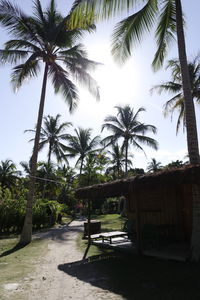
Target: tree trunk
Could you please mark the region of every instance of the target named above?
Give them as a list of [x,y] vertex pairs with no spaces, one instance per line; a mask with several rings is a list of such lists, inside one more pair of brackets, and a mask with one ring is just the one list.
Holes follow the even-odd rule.
[[49,148],[48,157],[48,162],[47,163],[49,167],[51,160],[52,147],[52,144],[50,140]]
[[186,52],[185,40],[184,35],[183,22],[182,11],[181,0],[176,0],[176,14],[177,32],[178,48],[181,71],[183,90],[185,105],[186,127],[188,152],[191,165],[192,164],[197,164],[200,162],[199,153],[197,130],[195,111],[191,90],[190,78],[189,74],[188,67]]
[[[50,142],[48,155],[47,168],[47,172],[44,178],[44,179],[48,179],[48,175],[49,175],[48,173],[50,165],[51,160],[52,146],[51,142]],[[42,197],[43,201],[45,199],[46,189],[47,184],[47,180],[45,180],[44,183]]]
[[128,140],[126,140],[125,143],[125,177],[127,177],[128,173]]
[[42,124],[43,115],[45,99],[47,81],[48,69],[48,65],[46,62],[44,73],[40,103],[39,107],[37,124],[35,137],[34,144],[33,152],[31,160],[30,174],[29,189],[27,200],[26,214],[22,232],[21,235],[19,244],[20,243],[21,245],[25,245],[31,242],[32,236],[32,212],[33,202],[35,187],[35,179],[37,167],[37,162],[39,145],[41,128]]
[[79,175],[81,176],[82,175],[83,163],[83,159],[81,159],[80,171]]
[[[183,89],[185,105],[186,122],[187,140],[189,158],[191,164],[197,164],[200,162],[199,155],[198,141],[196,121],[194,105],[192,97],[190,81],[186,53],[183,25],[182,12],[181,0],[176,0],[176,13],[177,31],[178,47],[181,70]],[[200,257],[200,186],[194,185],[192,190],[193,212],[193,221],[191,243],[191,259],[194,261],[199,261]]]
[[79,187],[81,183],[81,178],[83,166],[83,162],[84,158],[80,160],[82,161],[81,162],[79,176]]

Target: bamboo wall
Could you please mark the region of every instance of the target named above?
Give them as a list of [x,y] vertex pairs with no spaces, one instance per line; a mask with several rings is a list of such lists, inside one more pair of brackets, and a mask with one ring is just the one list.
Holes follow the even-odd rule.
[[127,212],[128,218],[134,220],[135,223],[137,223],[136,211],[138,212],[139,223],[140,231],[145,224],[152,224],[156,225],[161,228],[168,228],[167,234],[170,235],[170,234],[174,236],[176,240],[186,241],[190,240],[192,227],[192,189],[191,185],[178,185],[174,184],[169,186],[161,186],[161,185],[157,188],[149,188],[141,189],[130,190],[127,199]]

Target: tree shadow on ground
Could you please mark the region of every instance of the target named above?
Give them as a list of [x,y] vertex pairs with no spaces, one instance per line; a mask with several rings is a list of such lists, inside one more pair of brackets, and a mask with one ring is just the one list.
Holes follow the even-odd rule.
[[0,258],[6,256],[7,256],[13,253],[18,251],[26,246],[27,245],[22,245],[18,243],[15,245],[15,246],[8,250],[7,250],[0,254]]
[[99,288],[110,291],[122,296],[124,299],[145,300],[180,300],[192,299],[195,300],[200,299],[200,266],[187,263],[183,263],[170,261],[162,261],[157,259],[146,257],[140,257],[136,255],[131,255],[133,256],[110,254],[112,255],[102,255],[91,257],[83,261],[79,261],[60,265],[57,268],[61,271]]
[[60,241],[60,242],[68,240],[68,236],[67,233],[72,232],[83,232],[82,226],[81,225],[71,226],[65,225],[56,228],[52,228],[48,230],[43,232],[39,232],[33,235],[33,239],[50,239],[56,241]]

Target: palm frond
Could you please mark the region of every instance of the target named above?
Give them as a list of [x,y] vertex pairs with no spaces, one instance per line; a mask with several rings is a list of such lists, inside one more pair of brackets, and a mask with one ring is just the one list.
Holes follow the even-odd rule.
[[172,93],[176,93],[181,91],[182,89],[182,85],[180,83],[172,82],[174,81],[171,81],[157,85],[153,86],[150,91],[152,94],[155,91],[159,93],[157,94],[160,94],[164,92]]
[[5,50],[10,50],[10,49],[14,51],[14,49],[27,49],[27,53],[28,51],[33,52],[33,51],[35,52],[39,52],[37,53],[41,52],[41,49],[34,44],[26,40],[23,40],[19,39],[21,40],[17,39],[19,40],[13,39],[15,40],[11,40],[7,41],[4,45],[5,45]]
[[40,1],[41,0],[35,0],[34,3],[34,15],[36,19],[37,19],[39,23],[43,24],[45,26],[47,24],[42,8]]
[[144,33],[149,32],[154,24],[156,18],[157,12],[157,0],[148,0],[147,4],[141,9],[137,12],[128,17],[117,24],[114,30],[112,37],[112,53],[116,61],[120,63],[124,63],[131,54],[131,50],[132,46],[140,43],[144,35]]
[[132,143],[135,147],[137,143],[137,148],[139,144],[137,142],[141,143],[150,147],[156,150],[158,149],[158,142],[154,139],[150,137],[142,135],[138,135],[134,137],[134,140],[132,140]]
[[164,59],[166,55],[169,45],[175,40],[176,26],[176,8],[175,1],[169,0],[163,0],[163,8],[162,6],[159,22],[157,27],[155,37],[156,35],[157,46],[158,48],[155,55],[153,60],[152,65],[154,71],[158,70],[163,64]]
[[2,64],[9,63],[14,64],[27,57],[29,53],[25,50],[0,50],[0,63]]
[[152,125],[146,124],[141,123],[141,124],[136,125],[131,131],[133,132],[133,134],[141,133],[141,131],[144,135],[147,132],[151,131],[151,132],[155,134],[157,133],[157,129],[156,127]]
[[32,54],[34,55],[30,56],[28,60],[23,64],[17,66],[12,69],[14,70],[13,73],[11,75],[11,82],[13,86],[14,90],[16,90],[21,87],[21,86],[24,81],[37,76],[39,69],[40,71],[40,66],[38,60],[36,60],[37,54]]
[[27,17],[17,5],[13,4],[9,1],[5,0],[2,0],[0,3],[0,21],[2,25],[10,30],[11,32],[16,29],[17,25],[18,26],[21,19]]
[[72,111],[76,108],[77,104],[79,98],[78,97],[77,90],[74,84],[68,78],[68,74],[62,67],[55,63],[53,64],[51,64],[50,67],[49,72],[52,78],[52,82],[54,86],[54,89],[56,93],[61,92],[65,100],[68,104],[69,106],[69,110]]
[[125,11],[129,12],[130,9],[134,7],[137,2],[136,0],[109,0],[111,1],[104,0],[98,1],[100,0],[75,0],[72,7],[70,14],[70,23],[72,27],[83,26],[85,21],[86,22],[90,23],[91,22],[95,19],[96,20],[107,19],[110,17],[114,16],[118,13]]
[[165,118],[170,112],[171,114],[176,106],[176,103],[180,101],[180,99],[182,99],[181,101],[184,101],[181,93],[180,93],[176,95],[170,99],[163,105],[164,114]]

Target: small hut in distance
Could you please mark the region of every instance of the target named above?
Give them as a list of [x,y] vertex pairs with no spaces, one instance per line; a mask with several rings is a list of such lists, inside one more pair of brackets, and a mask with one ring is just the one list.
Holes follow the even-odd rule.
[[132,221],[135,226],[136,236],[136,244],[139,252],[143,251],[145,247],[145,239],[148,232],[155,247],[159,246],[159,241],[166,243],[183,243],[190,244],[192,229],[192,186],[200,184],[200,165],[196,166],[185,166],[181,168],[171,170],[161,171],[157,173],[141,175],[129,178],[82,188],[76,190],[76,197],[80,199],[90,199],[94,202],[96,197],[108,197],[125,196],[127,200],[127,213],[128,219]]

